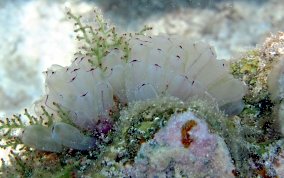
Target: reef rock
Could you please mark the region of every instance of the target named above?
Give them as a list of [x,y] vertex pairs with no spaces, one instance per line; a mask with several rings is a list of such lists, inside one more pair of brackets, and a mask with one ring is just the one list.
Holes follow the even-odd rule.
[[127,168],[126,173],[127,174],[132,177],[178,177],[182,176],[191,177],[233,177],[234,167],[226,145],[222,138],[215,134],[211,133],[205,121],[196,117],[193,113],[188,111],[188,112],[173,115],[165,127],[155,134],[154,138],[147,143],[143,144],[135,159],[135,163],[131,167]]

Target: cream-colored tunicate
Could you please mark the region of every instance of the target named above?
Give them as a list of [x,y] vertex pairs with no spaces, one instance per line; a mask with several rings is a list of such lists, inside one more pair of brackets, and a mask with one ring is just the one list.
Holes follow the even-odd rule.
[[21,137],[23,143],[28,146],[39,150],[54,152],[60,152],[63,150],[63,146],[55,141],[51,136],[51,129],[47,127],[40,125],[32,125],[25,128]]
[[243,83],[235,79],[229,73],[224,64],[216,59],[216,55],[214,49],[208,44],[201,42],[194,43],[187,39],[181,37],[151,36],[134,35],[128,42],[131,49],[129,53],[129,57],[126,61],[122,57],[124,53],[118,48],[110,49],[109,53],[103,58],[101,66],[93,66],[87,61],[91,59],[89,56],[78,55],[69,67],[53,66],[46,72],[46,95],[41,101],[37,103],[37,107],[44,105],[48,111],[56,115],[58,108],[52,103],[57,103],[61,108],[70,114],[70,120],[78,127],[85,130],[92,130],[96,127],[97,121],[101,118],[106,118],[111,119],[109,112],[117,100],[122,103],[126,103],[149,99],[157,97],[168,96],[173,96],[185,101],[191,100],[193,97],[208,98],[217,102],[220,108],[229,114],[239,113],[243,109],[242,98],[245,93],[245,87]]
[[96,145],[95,138],[87,136],[86,136],[83,134],[76,128],[70,125],[65,123],[60,122],[55,124],[54,124],[52,128],[52,139],[58,143],[69,148],[71,148],[79,150],[88,150],[95,147]]
[[83,134],[75,127],[65,123],[59,122],[50,127],[51,128],[40,125],[32,125],[25,128],[21,137],[24,144],[30,147],[40,150],[44,151],[57,152],[61,152],[64,147],[70,148],[78,150],[88,150],[96,146],[95,138],[87,136]]

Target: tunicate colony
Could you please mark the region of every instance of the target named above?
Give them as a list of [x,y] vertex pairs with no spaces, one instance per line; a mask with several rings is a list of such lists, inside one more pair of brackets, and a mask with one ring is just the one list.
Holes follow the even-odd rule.
[[179,37],[133,35],[129,40],[130,54],[127,60],[122,59],[123,54],[122,50],[115,48],[111,49],[108,54],[104,57],[100,66],[93,66],[90,62],[91,58],[87,55],[77,55],[71,65],[67,67],[53,65],[46,73],[46,94],[41,100],[36,103],[36,110],[38,115],[42,115],[39,108],[43,105],[49,113],[53,113],[56,119],[58,112],[58,106],[69,114],[69,123],[58,120],[50,127],[35,125],[28,126],[24,131],[22,137],[23,143],[36,149],[55,152],[61,152],[64,147],[82,150],[89,150],[96,146],[96,142],[95,138],[91,136],[83,135],[82,131],[91,131],[97,129],[99,122],[108,124],[112,123],[111,110],[115,106],[117,102],[121,103],[130,104],[136,101],[141,101],[166,96],[171,96],[176,97],[184,101],[188,101],[195,97],[213,101],[227,114],[235,114],[240,112],[243,108],[242,97],[244,96],[246,88],[243,83],[235,79],[229,73],[223,61],[217,61],[214,49],[208,44],[201,42],[194,43],[189,40]]

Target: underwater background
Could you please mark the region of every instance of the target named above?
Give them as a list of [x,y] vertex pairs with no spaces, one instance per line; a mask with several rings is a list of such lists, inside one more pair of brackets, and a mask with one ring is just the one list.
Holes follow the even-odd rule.
[[[146,33],[150,36],[164,35],[175,38],[176,36],[193,41],[207,43],[215,49],[212,56],[221,61],[228,61],[222,63],[230,73],[245,86],[246,94],[242,91],[237,97],[243,97],[244,103],[237,110],[241,108],[243,112],[231,112],[228,117],[238,117],[231,123],[224,120],[222,113],[216,111],[197,99],[187,105],[180,105],[171,99],[151,102],[137,105],[163,105],[165,110],[156,109],[155,112],[167,113],[166,108],[175,108],[177,112],[185,113],[176,120],[168,120],[169,124],[177,122],[177,127],[185,130],[194,126],[184,126],[197,123],[203,126],[193,134],[200,135],[204,134],[199,145],[193,145],[192,150],[196,149],[196,156],[205,152],[219,156],[207,158],[215,161],[208,168],[208,172],[214,170],[210,177],[225,177],[250,175],[264,177],[284,177],[283,141],[284,125],[283,83],[284,37],[284,0],[153,0],[72,0],[68,1],[58,0],[0,0],[0,117],[3,122],[15,114],[26,113],[25,108],[32,114],[38,114],[35,110],[35,101],[39,100],[51,85],[45,82],[44,71],[53,72],[50,66],[56,64],[63,66],[73,65],[74,53],[77,52],[78,43],[74,29],[74,22],[66,17],[66,8],[70,9],[74,15],[86,17],[82,22],[88,24],[96,20],[93,10],[96,6],[101,12],[105,21],[112,26],[115,26],[118,33],[127,33],[140,31],[146,25],[153,28]],[[122,172],[129,176],[138,177],[148,176],[153,178],[159,171],[161,177],[178,176],[171,173],[164,175],[162,169],[165,163],[160,160],[160,155],[175,155],[178,161],[188,152],[177,153],[181,150],[173,150],[166,152],[167,148],[162,144],[177,145],[174,141],[175,136],[167,138],[167,133],[177,128],[168,128],[164,125],[155,130],[155,143],[150,140],[154,134],[142,142],[147,142],[140,151],[138,157],[131,155],[131,161],[125,161],[137,164],[131,168],[126,167]],[[144,112],[137,109],[136,105],[124,112],[119,120],[124,124],[126,118],[135,116]],[[101,170],[103,175],[114,177],[124,175],[120,172],[110,173],[113,168],[109,165],[109,170],[103,170],[97,167],[93,170]],[[193,177],[204,177],[209,175],[202,174],[198,175],[197,170],[202,169],[202,163],[198,162],[191,171]],[[0,151],[0,158],[8,160],[9,147]],[[155,159],[152,167],[145,163],[143,156]],[[215,163],[221,164],[220,157],[224,157],[224,167],[214,167]],[[198,152],[202,143],[208,141],[209,146]],[[57,155],[54,159],[68,160],[72,153],[63,158]],[[206,123],[210,125],[217,137],[209,132]],[[243,152],[251,152],[243,157],[235,156]],[[232,109],[223,103],[218,103],[226,108],[225,112]],[[192,117],[191,123],[186,122],[183,117]],[[67,143],[67,147],[80,150],[84,145],[75,148]],[[156,39],[155,44],[166,43],[161,39]],[[34,144],[22,138],[23,142],[29,146]],[[220,118],[217,123],[212,122],[211,117]],[[83,177],[85,169],[75,175]],[[196,51],[202,51],[211,47],[201,47]],[[192,164],[184,159],[181,165]],[[198,117],[210,117],[206,122]],[[214,127],[222,122],[222,129]],[[116,134],[125,132],[114,129]],[[237,159],[249,159],[245,163]],[[100,176],[93,174],[88,170],[89,176]],[[190,168],[176,166],[181,170]],[[92,164],[87,162],[83,165],[87,167]],[[51,148],[56,152],[62,148]],[[144,127],[148,127],[147,123],[140,124]],[[111,143],[101,143],[106,147]],[[116,143],[115,139],[110,138],[111,142]],[[127,124],[122,126],[117,124],[122,127],[131,127]],[[231,102],[236,105],[237,99]],[[234,150],[237,145],[243,145]],[[108,127],[104,122],[103,128]],[[57,124],[60,129],[64,126]],[[193,110],[186,110],[187,106]],[[79,160],[78,153],[74,153]],[[248,164],[247,168],[241,164]],[[225,128],[230,131],[221,131]],[[216,174],[221,171],[225,174]],[[129,149],[127,144],[124,149]],[[236,142],[230,140],[236,138]],[[1,125],[0,129],[6,128]],[[166,117],[172,118],[170,114]],[[80,128],[85,127],[79,124]],[[0,143],[5,145],[5,141]],[[174,164],[170,161],[169,165]]]

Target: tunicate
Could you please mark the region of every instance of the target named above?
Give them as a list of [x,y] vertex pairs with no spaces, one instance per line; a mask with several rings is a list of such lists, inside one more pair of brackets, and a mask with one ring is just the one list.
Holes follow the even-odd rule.
[[40,125],[31,125],[27,127],[24,130],[21,138],[23,143],[26,145],[39,150],[54,152],[61,152],[63,149],[62,145],[56,142],[51,136],[51,132],[50,128]]
[[58,143],[63,145],[69,148],[71,148],[79,150],[88,150],[96,146],[96,143],[94,138],[92,137],[86,136],[83,134],[76,128],[75,127],[65,123],[60,122],[55,124],[54,124],[52,128],[52,139]]

